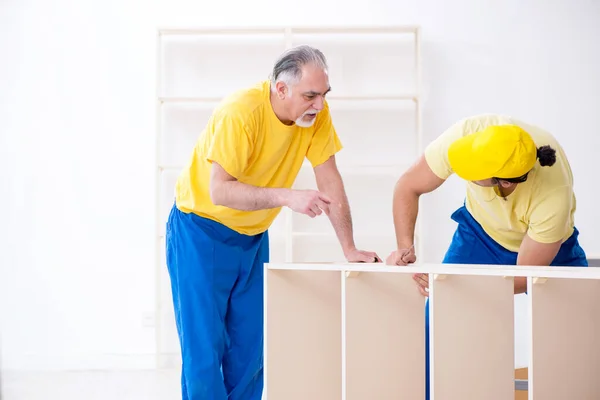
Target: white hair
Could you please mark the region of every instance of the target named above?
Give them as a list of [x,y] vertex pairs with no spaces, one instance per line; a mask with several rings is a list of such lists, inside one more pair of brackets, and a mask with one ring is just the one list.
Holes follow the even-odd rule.
[[290,49],[285,52],[277,59],[270,77],[272,90],[275,90],[275,86],[277,82],[284,82],[288,87],[288,89],[291,93],[291,86],[299,82],[302,77],[302,66],[309,64],[313,64],[325,70],[328,69],[326,58],[320,50],[307,45],[300,45]]

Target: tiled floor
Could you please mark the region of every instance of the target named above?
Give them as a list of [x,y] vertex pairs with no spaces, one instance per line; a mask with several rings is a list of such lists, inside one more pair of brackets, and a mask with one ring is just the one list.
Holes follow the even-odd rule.
[[75,372],[3,372],[1,379],[2,390],[0,400],[148,400],[181,400],[179,381],[179,371],[173,370],[163,370],[161,371],[97,371]]

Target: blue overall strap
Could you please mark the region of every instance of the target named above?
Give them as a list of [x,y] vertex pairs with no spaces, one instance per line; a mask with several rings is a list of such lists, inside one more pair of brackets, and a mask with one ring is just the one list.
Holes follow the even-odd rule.
[[167,225],[166,243],[167,265],[171,280],[174,308],[182,356],[181,390],[183,400],[260,400],[262,396],[263,379],[263,266],[269,256],[268,233],[255,236],[242,235],[214,221],[191,214],[184,213],[173,207]]

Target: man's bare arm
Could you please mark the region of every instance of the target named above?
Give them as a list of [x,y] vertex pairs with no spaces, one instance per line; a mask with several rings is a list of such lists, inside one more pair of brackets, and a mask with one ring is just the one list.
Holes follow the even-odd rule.
[[[562,241],[551,243],[544,243],[536,242],[527,235],[525,235],[520,247],[517,259],[517,265],[530,266],[549,266],[557,255],[562,243]],[[526,292],[527,288],[527,278],[523,277],[515,277],[514,282],[514,293],[518,294]]]
[[281,188],[264,188],[251,185],[240,182],[228,173],[217,163],[213,161],[210,182],[210,193],[212,201],[216,205],[225,206],[234,209],[246,211],[250,211],[274,208],[285,206],[289,203],[291,192],[289,189]]
[[428,165],[423,154],[416,163],[412,166],[400,177],[395,186],[393,197],[393,216],[398,249],[407,249],[414,244],[414,234],[419,204],[419,197],[423,194],[431,192],[443,184],[444,180],[435,175]]
[[353,228],[350,208],[343,181],[336,164],[334,155],[325,162],[315,168],[315,175],[318,189],[327,195],[331,200],[328,215],[334,229],[342,247],[344,254],[348,254],[356,248],[353,236]]

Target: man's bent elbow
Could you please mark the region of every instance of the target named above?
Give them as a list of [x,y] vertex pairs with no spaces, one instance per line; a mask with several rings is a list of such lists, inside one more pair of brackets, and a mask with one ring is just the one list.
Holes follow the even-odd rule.
[[218,164],[217,162],[213,162],[213,165],[210,177],[209,189],[209,193],[212,203],[218,206],[227,206],[226,183],[230,181],[235,181],[235,178],[228,173],[227,173],[225,169]]
[[210,187],[209,192],[211,199],[212,203],[217,206],[225,206],[225,199],[223,195],[223,193],[222,182],[217,182],[216,183],[214,179],[211,179]]
[[394,196],[400,198],[405,198],[409,197],[418,199],[421,194],[417,189],[417,185],[415,185],[415,178],[411,172],[412,171],[408,171],[399,177],[395,185],[394,190]]
[[445,180],[436,175],[429,166],[423,154],[417,162],[413,165],[401,176],[396,185],[398,193],[418,198],[424,194],[432,192],[441,186]]

